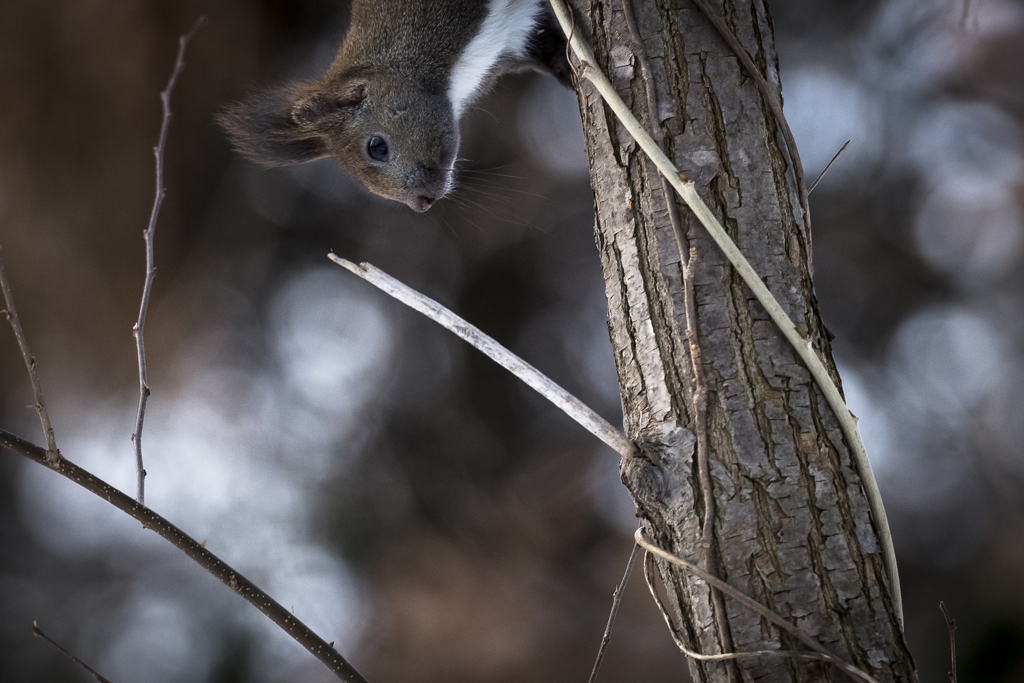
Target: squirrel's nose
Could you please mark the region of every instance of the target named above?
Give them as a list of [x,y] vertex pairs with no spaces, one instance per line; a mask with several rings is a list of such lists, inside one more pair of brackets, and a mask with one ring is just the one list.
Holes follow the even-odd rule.
[[424,212],[431,208],[436,200],[435,198],[425,195],[419,195],[414,201],[411,208],[418,212]]

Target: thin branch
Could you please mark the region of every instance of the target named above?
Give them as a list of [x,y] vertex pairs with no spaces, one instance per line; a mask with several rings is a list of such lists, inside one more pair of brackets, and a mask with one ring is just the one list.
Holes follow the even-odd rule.
[[37,622],[33,621],[32,631],[34,635],[42,639],[50,644],[74,663],[78,665],[93,676],[98,683],[109,683],[111,682],[81,660],[48,636],[39,628]]
[[633,457],[634,448],[631,442],[618,430],[583,403],[525,361],[509,351],[495,340],[445,307],[412,289],[368,263],[355,264],[331,253],[327,256],[333,261],[396,299],[438,323],[475,347],[550,401],[574,420],[625,458]]
[[[701,569],[697,566],[669,553],[647,541],[644,537],[642,527],[635,532],[636,543],[652,554],[664,560],[681,567],[734,599],[774,624],[797,638],[811,649],[824,661],[831,662],[853,678],[862,680],[868,683],[878,683],[873,677],[856,667],[841,660],[805,632],[776,613],[747,596],[720,579]],[[688,655],[701,659],[731,659],[753,655],[760,655],[767,650],[754,653],[728,653],[721,655],[700,655],[690,652],[677,638],[677,643]],[[649,586],[660,606],[660,601],[649,582]],[[675,629],[669,620],[670,630],[675,634]],[[667,613],[662,609],[663,616],[668,620]]]
[[943,614],[947,624],[950,641],[951,663],[951,670],[948,672],[950,683],[957,683],[956,649],[955,642],[956,621],[950,615],[944,602],[940,601],[939,606]]
[[848,139],[821,172],[808,190],[808,195],[814,190],[833,164],[845,150],[851,141]]
[[851,449],[852,457],[862,482],[879,539],[884,563],[888,575],[893,605],[901,630],[904,624],[900,585],[891,533],[878,487],[857,428],[856,420],[846,405],[842,395],[815,351],[812,341],[802,336],[753,268],[696,191],[693,182],[685,177],[643,128],[599,68],[593,53],[577,33],[571,32],[571,14],[563,0],[550,0],[559,21],[581,65],[583,76],[592,83],[629,133],[654,162],[704,226],[729,261],[808,368],[834,413]]
[[289,611],[245,577],[211,552],[203,544],[196,541],[164,518],[107,483],[64,458],[55,463],[49,461],[43,449],[0,428],[0,445],[54,471],[103,499],[140,522],[144,528],[152,530],[173,545],[256,608],[329,668],[344,683],[367,683],[365,679],[331,646],[300,621]]
[[808,254],[811,249],[811,221],[808,197],[810,193],[805,184],[804,171],[798,149],[793,135],[783,111],[781,103],[745,49],[724,21],[705,0],[693,0],[694,3],[712,24],[723,39],[736,55],[744,69],[753,80],[772,113],[775,120],[782,134],[790,155],[794,170],[794,174],[805,219],[804,223]]
[[27,370],[34,395],[35,403],[34,407],[38,414],[47,444],[46,458],[49,463],[56,463],[62,458],[56,444],[55,435],[45,404],[41,383],[38,376],[35,357],[31,352],[17,313],[11,289],[4,267],[2,258],[0,258],[0,289],[2,289],[6,310],[0,312],[5,315],[13,330]]
[[614,591],[612,605],[608,620],[588,683],[595,683],[609,643],[614,624],[621,602],[622,596],[632,572],[640,547],[634,543],[622,579]]
[[171,116],[170,97],[177,80],[184,67],[184,56],[188,45],[194,35],[206,22],[206,16],[200,16],[191,29],[179,39],[179,48],[173,70],[165,90],[160,95],[163,111],[163,116],[157,145],[154,150],[156,170],[155,178],[156,192],[148,226],[144,233],[146,260],[146,273],[138,318],[133,330],[137,352],[140,388],[140,398],[135,431],[131,437],[134,443],[137,473],[137,501],[144,505],[144,485],[146,474],[143,464],[142,443],[142,433],[148,399],[151,393],[148,383],[148,373],[145,353],[144,330],[156,270],[154,255],[154,233],[161,206],[166,193],[164,185],[164,157]]

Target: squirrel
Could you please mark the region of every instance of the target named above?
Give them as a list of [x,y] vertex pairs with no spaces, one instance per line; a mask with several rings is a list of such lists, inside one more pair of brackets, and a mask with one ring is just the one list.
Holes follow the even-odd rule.
[[216,117],[238,153],[264,166],[281,166],[333,156],[374,194],[404,203],[417,212],[425,212],[454,187],[454,165],[459,145],[459,121],[466,108],[504,73],[529,69],[547,71],[571,88],[571,71],[565,51],[565,40],[547,0],[352,0],[350,27],[336,56],[324,75],[313,82],[295,83],[260,92],[230,106]]

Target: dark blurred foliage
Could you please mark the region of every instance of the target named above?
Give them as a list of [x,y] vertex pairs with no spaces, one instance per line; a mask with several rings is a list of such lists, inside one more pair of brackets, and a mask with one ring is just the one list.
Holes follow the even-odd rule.
[[[339,648],[373,681],[582,680],[588,673],[630,545],[631,506],[617,480],[614,454],[481,355],[326,261],[327,250],[372,263],[453,308],[616,422],[620,420],[579,124],[571,94],[538,74],[510,77],[465,117],[460,190],[423,216],[368,195],[329,162],[265,171],[235,158],[211,119],[214,112],[251,88],[312,75],[327,64],[347,24],[344,8],[327,0],[195,1],[10,0],[0,9],[0,243],[65,454],[130,492],[137,379],[132,336],[143,276],[142,239],[154,191],[152,150],[160,124],[160,100],[181,34],[204,12],[210,20],[191,46],[174,99],[164,207],[157,230],[158,275],[147,331],[152,398],[146,433],[148,502],[258,582]],[[1020,272],[1024,102],[1024,5],[1010,0],[774,1],[785,103],[812,179],[847,137],[854,141],[813,195],[816,287],[852,404],[858,413],[893,523],[907,608],[907,634],[925,681],[944,680],[949,651],[940,598],[958,619],[962,681],[1024,681],[1024,540],[1022,476],[1024,293]],[[163,543],[51,473],[4,454],[0,459],[0,681],[89,681],[31,633],[32,620],[114,681],[327,681],[327,671],[250,608]],[[637,575],[629,587],[601,681],[685,680],[685,667]],[[0,425],[38,439],[25,373],[9,332],[0,334]]]

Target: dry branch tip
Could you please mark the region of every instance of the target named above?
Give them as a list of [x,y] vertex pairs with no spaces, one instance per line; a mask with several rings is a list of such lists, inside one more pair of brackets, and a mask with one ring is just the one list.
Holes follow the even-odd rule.
[[31,353],[26,336],[20,322],[17,312],[11,288],[4,266],[3,259],[0,257],[0,286],[6,307],[5,311],[7,319],[12,329],[28,373],[35,401],[32,407],[37,412],[47,444],[46,453],[46,458],[49,463],[56,464],[62,460],[62,456],[56,444],[55,433],[45,403],[40,380],[38,375],[35,356]]
[[206,15],[201,15],[186,34],[179,37],[179,46],[175,62],[166,87],[159,95],[162,106],[162,120],[157,144],[154,148],[155,166],[155,196],[148,224],[143,233],[145,251],[146,271],[138,317],[131,331],[136,341],[140,394],[135,427],[132,439],[134,445],[136,466],[137,502],[144,505],[146,472],[143,465],[142,438],[147,405],[151,392],[148,382],[148,371],[145,350],[144,330],[155,276],[157,271],[154,253],[154,235],[158,217],[166,194],[164,183],[164,158],[170,123],[173,116],[170,106],[170,98],[178,78],[184,67],[184,56],[189,43],[196,33],[206,22]]
[[955,632],[957,627],[955,619],[952,618],[944,602],[940,601],[939,606],[946,621],[949,634],[951,659],[951,669],[948,674],[951,683],[957,683],[956,649],[955,644]]
[[625,458],[633,457],[636,447],[620,432],[592,409],[531,365],[455,313],[435,301],[416,291],[369,263],[355,264],[330,252],[328,258],[402,303],[433,320],[470,344],[509,371],[564,412],[571,418]]
[[110,683],[109,681],[65,648],[44,633],[39,627],[37,622],[33,620],[32,631],[33,635],[40,638],[52,646],[71,661],[79,666],[93,676],[98,683]]

